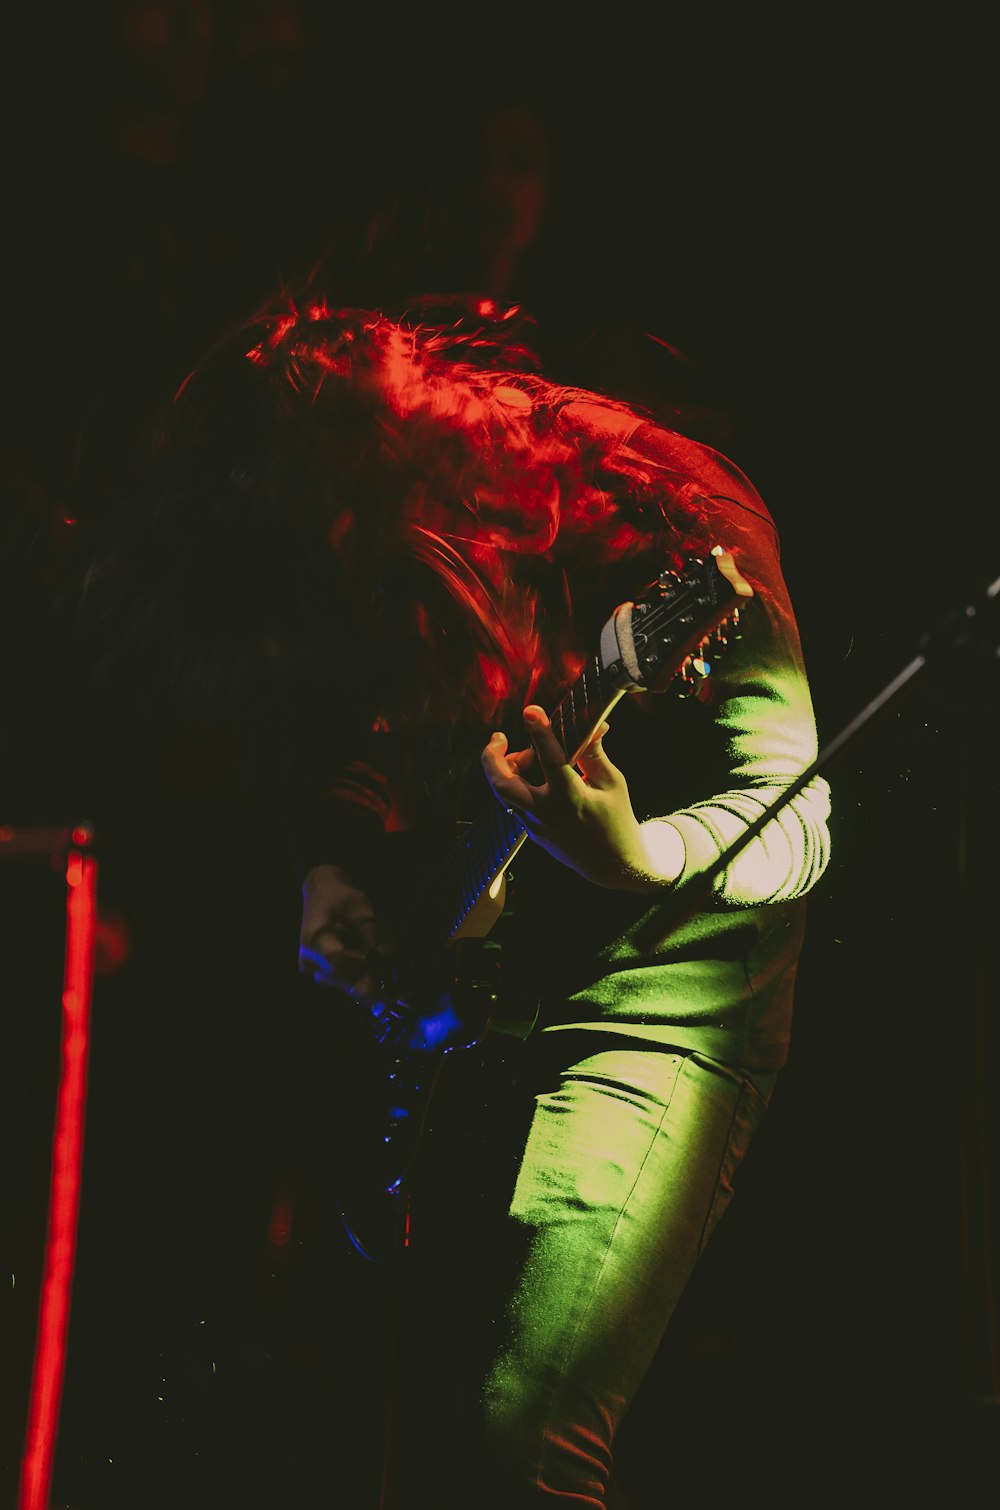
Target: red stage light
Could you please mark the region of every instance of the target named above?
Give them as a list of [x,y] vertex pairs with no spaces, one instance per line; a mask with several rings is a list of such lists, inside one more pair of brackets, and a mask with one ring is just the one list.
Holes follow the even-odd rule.
[[48,1510],[52,1471],[64,1374],[79,1210],[97,912],[97,863],[94,857],[71,850],[66,862],[67,904],[60,1075],[57,1093],[47,1229],[34,1360],[17,1510]]

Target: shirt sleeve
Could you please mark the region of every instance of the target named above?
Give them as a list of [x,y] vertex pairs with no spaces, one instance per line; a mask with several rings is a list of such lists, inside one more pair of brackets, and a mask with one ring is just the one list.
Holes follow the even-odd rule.
[[[777,532],[768,510],[748,479],[732,463],[709,448],[698,446],[698,473],[706,480],[706,494],[717,521],[718,537],[712,541],[732,551],[738,567],[755,591],[743,612],[739,635],[713,667],[710,683],[715,733],[722,748],[723,789],[680,809],[646,821],[643,836],[655,857],[659,824],[676,831],[662,834],[664,846],[676,849],[676,833],[683,839],[685,858],[680,885],[716,863],[745,832],[815,762],[818,752],[816,722],[797,624],[781,568]],[[818,774],[808,782],[714,879],[714,892],[722,902],[739,907],[788,900],[808,893],[824,872],[830,857],[830,788]],[[647,424],[629,442],[649,460],[676,466],[675,437]]]

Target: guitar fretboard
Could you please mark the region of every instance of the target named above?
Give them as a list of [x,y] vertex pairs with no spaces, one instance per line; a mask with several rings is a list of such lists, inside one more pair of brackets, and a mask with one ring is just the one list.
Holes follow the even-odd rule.
[[[447,863],[450,873],[444,890],[458,903],[445,925],[447,939],[453,937],[477,902],[490,888],[516,853],[526,836],[526,827],[516,813],[497,804],[488,814],[467,828]],[[621,689],[611,686],[598,658],[594,655],[551,713],[549,720],[567,758],[572,760],[588,742],[597,728],[623,694]]]
[[[666,569],[643,599],[631,604],[623,642],[616,618],[607,622],[612,636],[588,662],[549,716],[552,727],[568,760],[573,762],[626,691],[641,685],[657,690],[673,679],[684,682],[684,695],[690,695],[695,679],[709,674],[709,662],[703,658],[710,631],[716,630],[716,654],[726,642],[722,630],[727,621],[735,628],[740,618],[736,600],[753,592],[733,575],[731,557],[725,552],[711,564],[691,557],[682,576]],[[478,901],[489,891],[527,837],[526,827],[518,815],[496,803],[482,817],[467,826],[435,880],[433,910],[424,907],[423,925],[442,942],[454,939]],[[628,644],[632,674],[622,665],[623,643]]]
[[565,754],[571,761],[588,742],[606,714],[622,694],[616,689],[609,696],[608,679],[595,655],[551,713],[551,723]]

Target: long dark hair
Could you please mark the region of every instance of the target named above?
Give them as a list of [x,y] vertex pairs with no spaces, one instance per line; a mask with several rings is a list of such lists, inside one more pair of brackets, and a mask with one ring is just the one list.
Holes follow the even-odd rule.
[[[145,475],[125,501],[109,545],[92,561],[81,599],[92,616],[118,625],[106,646],[112,660],[128,653],[179,700],[238,709],[273,699],[285,711],[305,700],[336,710],[330,739],[377,723],[397,729],[494,728],[525,698],[550,699],[575,672],[598,615],[608,612],[620,581],[627,596],[648,563],[701,542],[701,504],[693,480],[646,464],[627,448],[587,436],[564,423],[567,406],[586,395],[546,378],[534,353],[524,313],[473,300],[416,301],[393,311],[336,307],[311,287],[298,297],[285,296],[229,332],[193,371],[158,419]],[[628,416],[630,407],[603,396],[596,401]]]

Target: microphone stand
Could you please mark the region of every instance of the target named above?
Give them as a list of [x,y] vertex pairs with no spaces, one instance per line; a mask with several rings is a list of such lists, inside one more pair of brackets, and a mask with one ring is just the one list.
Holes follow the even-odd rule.
[[[685,922],[710,894],[712,883],[810,781],[830,768],[857,743],[878,716],[894,706],[922,675],[935,669],[947,655],[965,669],[979,659],[1000,677],[1000,579],[998,575],[988,584],[978,600],[949,612],[937,627],[922,636],[915,655],[843,729],[821,749],[815,761],[711,864],[677,889],[675,927]],[[975,1092],[965,1110],[963,1193],[965,1205],[963,1239],[970,1310],[975,1306],[981,1314],[983,1340],[969,1368],[984,1381],[983,1404],[1000,1404],[1000,1331],[997,1326],[997,1302],[990,1235],[992,1226],[990,1207],[993,1179],[988,1126],[989,1088],[986,1082],[986,1065],[995,1061],[987,1042],[992,1029],[984,1001],[978,1010],[975,1036],[980,1066]],[[974,993],[983,994],[982,985],[972,986]],[[656,931],[662,936],[662,913]],[[967,813],[959,820],[966,826]]]
[[815,760],[708,866],[680,885],[674,897],[678,908],[677,925],[686,920],[709,893],[713,881],[814,778],[822,774],[855,745],[876,717],[898,702],[919,676],[949,653],[966,657],[977,654],[991,657],[1000,672],[1000,623],[990,623],[989,614],[1000,609],[1000,575],[987,584],[978,601],[950,611],[936,628],[922,635],[916,654],[848,724],[820,750]]

